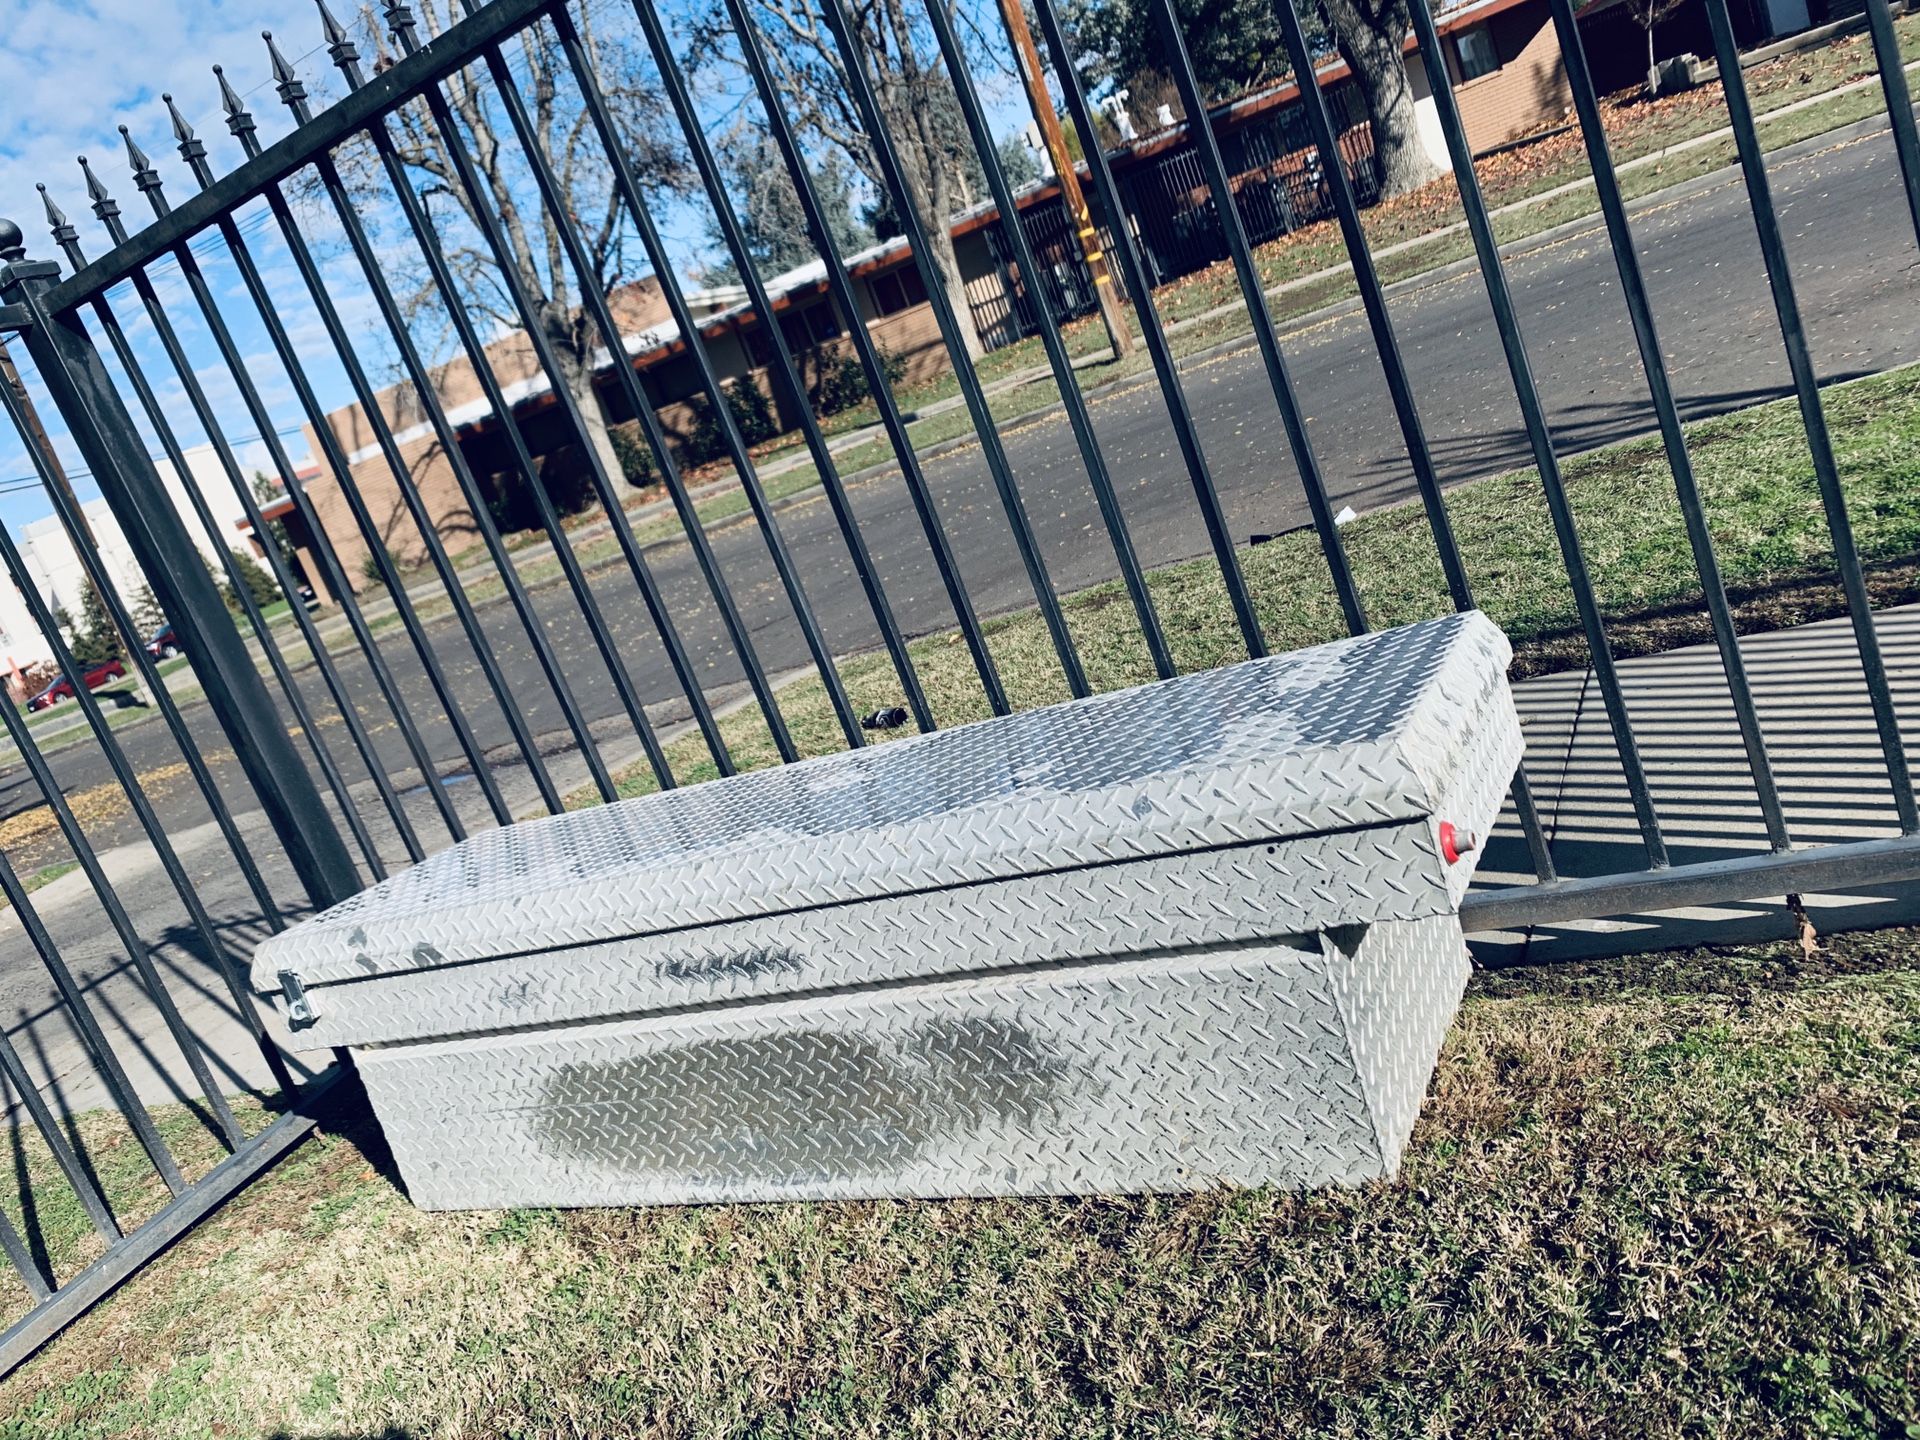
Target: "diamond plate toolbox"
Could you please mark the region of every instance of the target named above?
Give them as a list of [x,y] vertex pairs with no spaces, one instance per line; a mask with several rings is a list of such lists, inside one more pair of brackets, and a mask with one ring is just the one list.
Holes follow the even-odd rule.
[[1481,616],[1467,614],[478,835],[264,944],[252,965],[256,989],[298,998],[311,1017],[297,1040],[352,1047],[415,1201],[434,1208],[852,1196],[1124,1191],[1236,1183],[1310,1184],[1392,1173],[1466,973],[1455,911],[1521,752],[1503,635]]

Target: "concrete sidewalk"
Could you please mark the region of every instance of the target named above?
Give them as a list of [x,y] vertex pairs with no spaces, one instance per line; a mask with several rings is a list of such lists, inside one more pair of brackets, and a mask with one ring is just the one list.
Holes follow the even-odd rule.
[[[1745,638],[1741,647],[1792,840],[1797,848],[1895,836],[1900,832],[1850,623],[1839,618]],[[1706,644],[1618,663],[1622,687],[1673,865],[1766,852],[1765,831],[1716,647]],[[1588,670],[1523,682],[1515,688],[1527,739],[1527,765],[1557,868],[1568,878],[1641,870],[1647,861],[1601,698]],[[1572,958],[1620,950],[1773,938],[1794,933],[1781,896],[1753,902],[1547,927],[1528,935],[1474,936],[1476,953],[1491,963]],[[1880,611],[1877,631],[1909,754],[1920,740],[1920,605]],[[1895,886],[1877,892],[1805,898],[1814,925],[1836,929],[1920,919],[1919,887]],[[1479,883],[1530,883],[1534,877],[1511,810],[1494,836]]]

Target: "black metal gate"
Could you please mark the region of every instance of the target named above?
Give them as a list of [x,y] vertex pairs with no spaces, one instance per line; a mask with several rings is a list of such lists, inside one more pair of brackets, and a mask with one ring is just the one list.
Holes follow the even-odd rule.
[[[1232,184],[1239,221],[1252,245],[1260,245],[1336,214],[1323,156],[1315,144],[1305,102],[1295,100],[1228,132],[1217,141]],[[1170,152],[1117,173],[1120,190],[1138,223],[1149,271],[1156,284],[1163,284],[1231,258],[1197,143],[1188,139]],[[1378,167],[1361,97],[1352,81],[1342,80],[1323,91],[1337,139],[1335,147],[1356,204],[1372,204],[1379,193]]]
[[[1038,289],[1045,298],[1056,326],[1094,313],[1097,308],[1093,279],[1064,203],[1056,196],[1023,209],[1020,220],[1038,267]],[[998,349],[1040,332],[1033,294],[1003,229],[992,226],[984,233],[1000,283],[971,301],[972,321],[988,349]],[[1114,244],[1110,229],[1098,220],[1101,247],[1110,252]],[[1124,287],[1116,287],[1123,300],[1127,298]]]
[[[782,326],[767,324],[769,383],[802,433],[834,523],[831,552],[791,543],[743,429],[719,323],[694,311],[582,30],[594,13],[567,0],[493,0],[424,37],[406,4],[385,6],[376,70],[328,16],[327,51],[345,93],[316,114],[298,71],[271,50],[272,80],[293,127],[274,141],[223,77],[226,124],[241,160],[221,176],[177,109],[170,115],[181,168],[171,183],[129,136],[131,181],[152,218],[133,232],[97,167],[87,199],[109,241],[94,255],[50,195],[51,238],[66,267],[0,224],[0,334],[25,363],[5,407],[100,602],[88,642],[118,634],[178,769],[143,768],[91,687],[92,671],[37,588],[14,537],[0,529],[0,556],[83,720],[50,750],[44,713],[0,703],[0,721],[112,939],[99,974],[75,973],[22,872],[0,857],[0,883],[47,982],[74,1067],[146,1156],[125,1209],[53,1105],[48,1070],[0,1033],[0,1069],[96,1239],[69,1258],[37,1246],[30,1216],[0,1219],[27,1311],[0,1338],[9,1368],[311,1129],[313,1101],[345,1064],[304,1073],[248,993],[240,950],[300,908],[325,906],[474,829],[584,801],[612,801],[631,783],[680,784],[869,740],[869,726],[925,729],[972,711],[939,713]],[[1760,824],[1761,853],[1676,864],[1650,786],[1437,38],[1424,4],[1412,8],[1643,864],[1560,876],[1524,770],[1512,793],[1518,845],[1536,880],[1469,896],[1469,927],[1514,926],[1920,875],[1920,815],[1751,115],[1738,83],[1727,96],[1898,834],[1796,850],[1716,557],[1568,0],[1550,2]],[[1303,102],[1224,148],[1204,124],[1130,208],[1105,157],[1090,149],[1092,196],[1106,216],[1133,211],[1141,244],[1125,225],[1107,236],[1173,442],[1157,483],[1190,492],[1223,601],[1210,621],[1248,656],[1269,644],[1152,287],[1201,255],[1231,259],[1281,425],[1261,442],[1291,460],[1327,568],[1329,611],[1356,633],[1369,625],[1250,249],[1263,235],[1330,213],[1340,226],[1411,476],[1451,605],[1475,602],[1441,480],[1357,211],[1375,183],[1346,91]],[[956,538],[989,525],[1029,590],[1061,694],[1094,689],[843,0],[818,0],[923,290],[990,486],[991,513],[957,521],[908,434],[895,368],[872,326],[845,339],[920,548],[906,563],[935,580],[980,713],[1033,703],[1013,690],[956,556]],[[634,355],[526,98],[520,42],[539,47],[543,106],[564,95],[582,147],[599,147],[608,207],[652,266],[664,321],[731,462],[756,544],[750,554],[718,543],[632,364],[607,362],[598,384],[637,423],[625,450],[585,410],[502,212],[550,219],[554,251],[608,357]],[[1017,212],[950,18],[931,6],[927,52],[943,55],[957,111],[1000,210],[998,252],[1048,303],[1022,301],[1056,378],[1096,519],[1069,542],[1117,579],[1152,674],[1174,673],[1174,649],[1058,322],[1086,306],[1085,280],[1061,227]],[[818,281],[848,319],[877,313],[875,283],[842,256],[747,0],[728,0],[742,72],[822,252]],[[636,0],[637,42],[756,313],[775,315],[661,12]],[[147,651],[62,464],[79,460],[116,523],[190,670]],[[1920,148],[1885,0],[1867,0],[1905,188],[1920,233]],[[494,476],[474,473],[463,438],[480,425],[530,500],[539,531],[513,548],[494,519]],[[1035,14],[1075,128],[1097,134],[1053,0]],[[479,254],[522,336],[505,349],[455,254]],[[249,474],[269,473],[298,516],[299,557],[283,550]],[[433,352],[401,302],[398,253],[452,340]],[[81,754],[98,760],[120,818],[83,815],[73,799]],[[484,106],[518,177],[502,188],[475,155],[473,106]],[[804,673],[824,703],[800,725],[782,702],[782,673]],[[139,852],[151,885],[103,861],[92,826]],[[829,633],[802,566],[814,581],[845,576],[844,610]],[[1738,79],[1724,0],[1707,0],[1724,75]],[[553,491],[583,486],[601,515],[570,526]],[[315,569],[338,608],[312,616],[295,565]],[[431,143],[441,169],[430,181],[408,168],[398,142]],[[214,1149],[183,1165],[169,1136],[199,1125]],[[1171,55],[1188,114],[1204,113],[1176,33]],[[237,507],[268,581],[207,497]],[[753,744],[722,727],[723,701],[758,719]],[[1283,35],[1304,70],[1310,46],[1286,0]],[[393,359],[402,383],[377,388],[369,351]],[[293,270],[269,281],[263,230]],[[316,476],[285,437],[305,422]]]

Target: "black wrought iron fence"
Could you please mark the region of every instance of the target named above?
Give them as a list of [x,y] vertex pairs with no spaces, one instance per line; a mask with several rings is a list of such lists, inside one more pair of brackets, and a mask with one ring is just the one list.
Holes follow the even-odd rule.
[[[1065,207],[1057,196],[1022,210],[1021,222],[1040,270],[1031,279],[1022,273],[1012,247],[998,227],[988,229],[984,236],[995,267],[986,284],[970,287],[972,320],[988,350],[1000,348],[1038,334],[1040,326],[1035,306],[1036,295],[1045,298],[1057,326],[1092,314],[1098,309],[1093,276]],[[1100,246],[1110,253],[1115,243],[1109,229],[1103,223],[1098,229]]]
[[[1151,477],[1123,480],[1052,303],[1030,307],[1071,447],[1022,470],[976,361],[858,25],[840,0],[818,0],[876,176],[911,253],[841,254],[808,139],[783,101],[781,64],[744,0],[725,0],[740,83],[820,252],[803,286],[845,316],[849,374],[871,407],[871,435],[843,437],[815,416],[789,324],[799,290],[771,293],[670,29],[650,0],[634,0],[632,40],[745,299],[719,314],[687,285],[602,69],[604,14],[565,0],[492,0],[426,35],[407,4],[386,4],[377,66],[329,15],[323,33],[343,96],[316,113],[301,75],[269,41],[272,85],[293,126],[271,143],[245,95],[221,75],[222,112],[241,162],[222,175],[182,110],[167,102],[185,180],[166,181],[133,134],[124,148],[146,223],[134,229],[96,164],[85,182],[108,248],[92,255],[51,193],[45,208],[66,272],[0,226],[0,327],[28,363],[5,408],[163,727],[117,730],[13,539],[0,534],[0,556],[73,696],[90,744],[51,751],[41,720],[0,704],[9,741],[112,932],[104,974],[128,975],[152,1021],[100,1017],[110,981],[74,971],[10,858],[0,880],[84,1071],[136,1140],[158,1185],[131,1224],[47,1095],[49,1074],[0,1033],[0,1070],[99,1240],[62,1274],[21,1223],[0,1219],[28,1308],[0,1340],[0,1365],[12,1365],[304,1134],[318,1089],[283,1052],[244,986],[239,943],[485,825],[690,780],[1092,689],[1104,675],[1172,675],[1196,631],[1266,654],[1268,619],[1192,396],[1154,295],[1164,271],[1126,225],[1104,237],[1150,372],[1162,458]],[[1709,0],[1732,128],[1871,716],[1884,835],[1796,850],[1568,0],[1551,0],[1604,225],[1673,482],[1758,825],[1750,851],[1677,864],[1630,706],[1431,15],[1416,2],[1412,24],[1558,553],[1528,558],[1565,580],[1638,849],[1627,863],[1563,877],[1524,769],[1512,790],[1510,851],[1533,878],[1469,897],[1468,925],[1485,929],[1875,882],[1920,873],[1920,829],[1897,711],[1723,0]],[[1343,142],[1354,130],[1311,85],[1272,154],[1194,129],[1190,175],[1233,271],[1279,426],[1255,425],[1270,498],[1298,486],[1340,629],[1365,631],[1369,608],[1253,250],[1270,225],[1325,211],[1337,226],[1449,606],[1472,607],[1474,588],[1384,285],[1359,222],[1369,183]],[[996,206],[1002,257],[1022,275],[1047,275],[1050,238],[1023,227],[951,15],[933,0],[924,31]],[[59,470],[66,455],[86,467],[191,666],[155,662]],[[915,447],[900,370],[913,335],[953,378],[973,487]],[[732,474],[716,482],[684,466],[643,364],[661,350],[690,370]],[[727,350],[755,322],[765,337],[767,391],[797,425],[809,475],[764,464]],[[1160,587],[1129,511],[1172,488],[1218,604]],[[1867,3],[1906,196],[1920,236],[1920,146],[1885,0]],[[160,938],[101,855],[90,827],[147,853],[185,922]],[[563,98],[599,171],[600,233],[584,224],[542,125]],[[201,1117],[225,1157],[192,1177],[150,1111],[156,1084],[182,1065],[181,1115]],[[1097,135],[1057,6],[1037,0],[1037,23],[1072,125]],[[162,794],[128,749],[163,732],[192,790]],[[652,275],[644,296],[606,284],[605,235],[626,235]],[[1271,209],[1223,204],[1251,159],[1287,171]],[[1187,114],[1205,113],[1170,4],[1153,1]],[[88,821],[71,803],[85,754],[127,812]],[[1089,150],[1091,196],[1107,216],[1129,213],[1109,157]],[[221,512],[232,506],[278,591],[257,596]],[[517,234],[535,223],[550,237],[554,269],[530,279]],[[1308,36],[1287,0],[1276,11],[1297,73],[1309,73]],[[597,505],[584,517],[562,513],[563,450]],[[501,533],[500,483],[532,506],[535,533]],[[1070,604],[1068,575],[1118,581],[1112,603]],[[244,1084],[281,1113],[254,1130],[228,1096]],[[256,493],[256,467],[286,496],[284,539]],[[299,569],[318,575],[334,604],[314,616],[297,594]],[[605,357],[584,385],[568,338],[577,328]],[[191,840],[223,858],[188,869],[185,816],[211,819]],[[850,439],[890,454],[856,485]],[[1090,629],[1094,612],[1132,616],[1122,635]],[[643,300],[658,310],[639,335],[621,317]],[[27,408],[38,395],[55,436],[44,443]]]
[[[1218,137],[1241,225],[1256,246],[1333,216],[1335,208],[1322,153],[1314,142],[1306,103],[1294,99]],[[1230,258],[1230,251],[1215,212],[1215,193],[1207,181],[1199,140],[1183,136],[1175,148],[1120,172],[1120,190],[1138,224],[1148,270],[1158,284],[1170,282]],[[1322,91],[1338,141],[1334,147],[1355,200],[1363,206],[1375,202],[1380,190],[1379,168],[1364,107],[1354,82],[1342,79]]]

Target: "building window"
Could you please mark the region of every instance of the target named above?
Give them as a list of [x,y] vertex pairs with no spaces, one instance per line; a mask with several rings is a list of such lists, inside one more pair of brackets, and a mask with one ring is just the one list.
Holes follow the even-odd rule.
[[[788,311],[779,317],[788,352],[796,356],[815,346],[829,342],[845,332],[831,301],[825,301],[801,309]],[[751,364],[758,367],[770,364],[771,354],[766,329],[757,324],[743,335]]]
[[832,303],[828,301],[790,312],[782,317],[781,324],[790,349],[796,353],[816,345],[823,344],[839,336],[843,332]]
[[926,301],[928,297],[924,283],[916,266],[907,265],[878,277],[870,283],[877,312],[880,316],[888,316]]
[[1462,83],[1477,79],[1500,68],[1500,61],[1488,26],[1479,25],[1460,32],[1454,39],[1460,79]]

